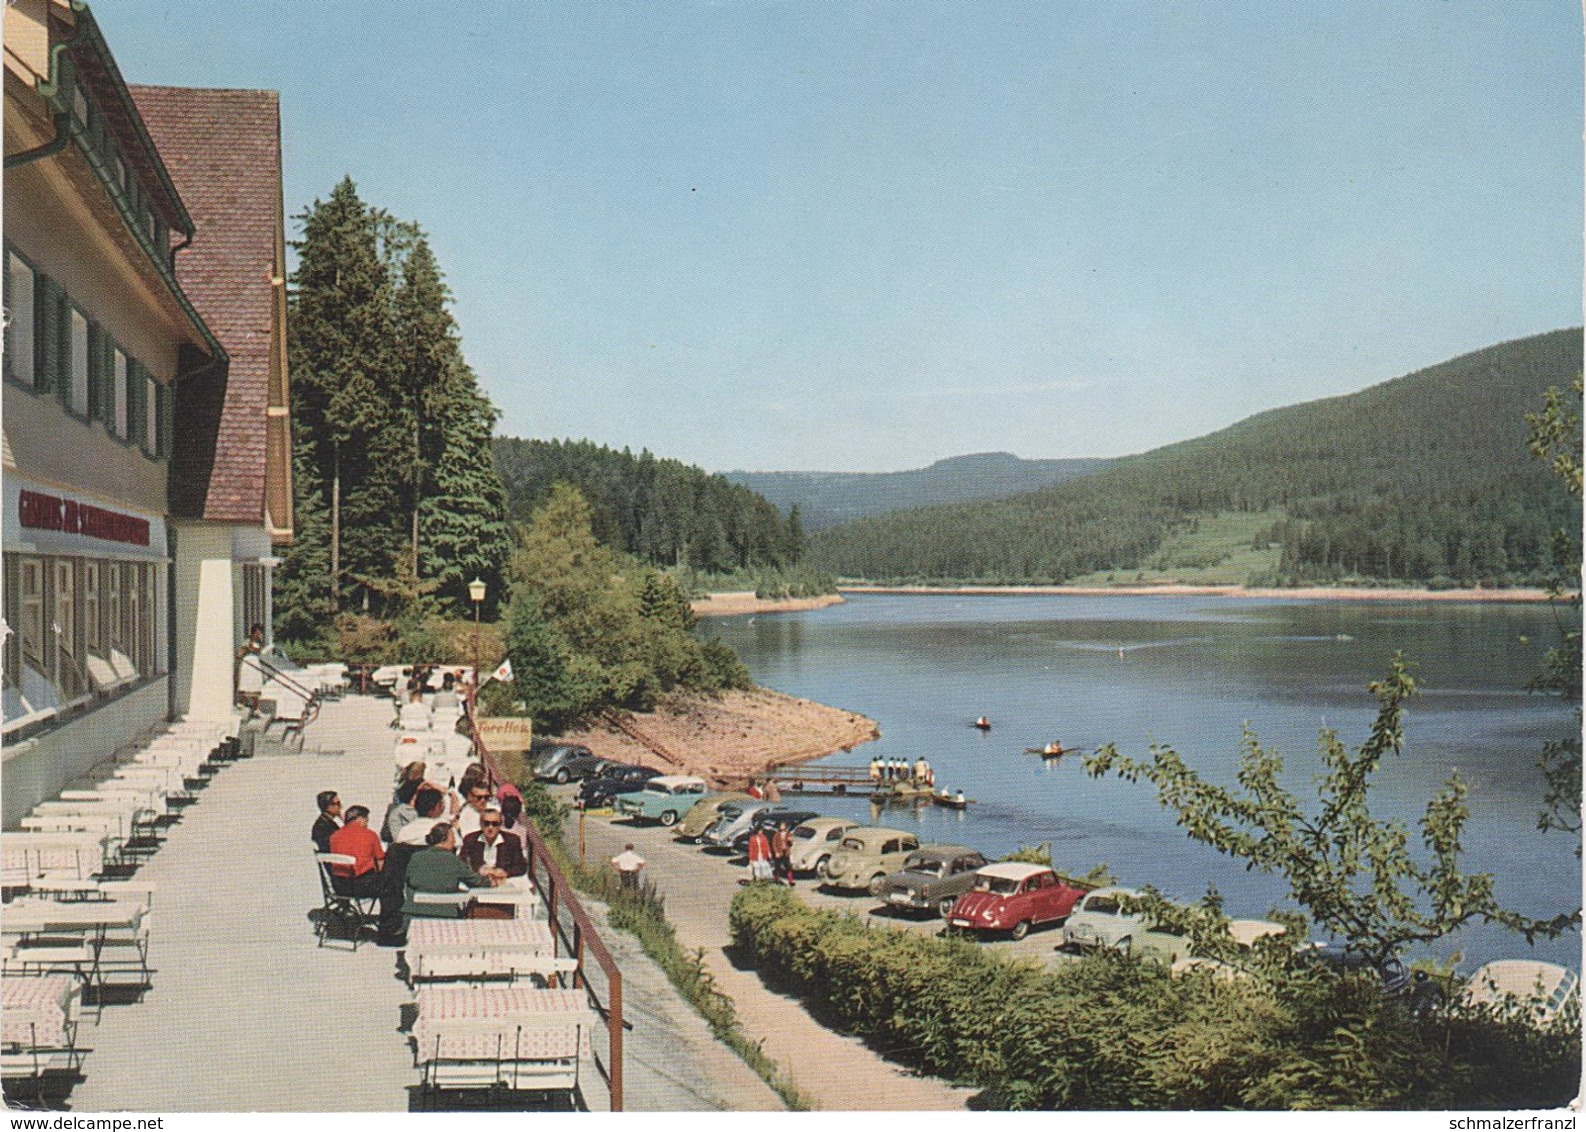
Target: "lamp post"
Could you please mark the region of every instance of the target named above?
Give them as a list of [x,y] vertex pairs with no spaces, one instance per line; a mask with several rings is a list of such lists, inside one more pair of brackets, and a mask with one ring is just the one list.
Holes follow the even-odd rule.
[[477,697],[480,685],[479,661],[480,643],[480,619],[482,604],[486,596],[487,584],[477,576],[468,585],[469,597],[473,604],[475,616],[475,631],[473,637],[473,671],[471,685],[469,708],[470,724],[477,730]]

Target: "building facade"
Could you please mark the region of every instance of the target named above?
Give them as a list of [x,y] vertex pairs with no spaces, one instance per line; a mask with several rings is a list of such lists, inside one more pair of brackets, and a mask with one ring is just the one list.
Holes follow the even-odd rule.
[[[266,513],[271,460],[227,456],[226,429],[252,428],[276,448],[276,497],[291,498],[285,416],[271,433],[270,389],[258,403],[258,422],[228,421],[231,354],[183,287],[184,258],[201,233],[88,7],[73,0],[10,0],[5,8],[3,470],[4,713],[0,791],[5,825],[161,721],[186,715],[214,717],[230,711],[231,659],[249,616],[267,621],[270,548],[290,534],[290,503]],[[256,477],[260,508],[251,525],[238,521],[239,509],[211,518],[208,489],[194,494],[195,469],[234,486],[240,466]],[[284,296],[268,296],[283,259],[278,249],[269,256],[263,335],[279,353],[279,402],[285,406]],[[278,130],[274,117],[274,221],[280,223]]]

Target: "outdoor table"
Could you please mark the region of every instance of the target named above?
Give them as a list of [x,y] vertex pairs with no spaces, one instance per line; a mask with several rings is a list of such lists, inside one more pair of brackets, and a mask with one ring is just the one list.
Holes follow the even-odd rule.
[[497,906],[512,906],[515,919],[527,918],[522,909],[527,908],[531,910],[527,915],[532,915],[532,911],[541,901],[532,883],[526,876],[508,878],[497,886],[471,890],[478,904]]
[[420,1061],[525,1061],[575,1058],[590,1051],[589,1031],[601,1021],[589,1007],[585,990],[508,987],[423,987],[418,990],[418,1017],[413,1031]]
[[0,1044],[25,1048],[38,1047],[71,1047],[72,1035],[69,1025],[73,1020],[73,1004],[78,992],[78,981],[74,976],[55,974],[0,977]]
[[[21,936],[21,941],[13,952],[20,963],[28,964],[30,944],[61,936],[76,938],[88,947],[91,959],[85,978],[85,987],[101,987],[104,970],[104,950],[107,944],[126,942],[137,948],[139,968],[143,979],[147,981],[146,938],[141,929],[149,907],[145,900],[119,899],[83,900],[64,902],[41,899],[20,899],[0,909],[0,928],[5,934]],[[117,938],[122,932],[127,936],[124,940]],[[46,945],[45,952],[55,950]]]

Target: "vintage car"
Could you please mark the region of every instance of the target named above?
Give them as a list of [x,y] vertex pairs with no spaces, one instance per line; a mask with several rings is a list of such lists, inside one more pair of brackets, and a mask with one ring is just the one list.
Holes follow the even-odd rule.
[[920,847],[916,834],[885,827],[857,827],[846,832],[828,863],[823,886],[834,889],[868,891],[874,896],[879,893],[881,883],[887,875],[900,869],[909,855]]
[[794,872],[813,872],[817,877],[824,878],[828,861],[847,832],[858,827],[859,823],[851,819],[824,817],[817,817],[801,824],[792,831],[793,843],[791,861]]
[[1486,1007],[1503,1017],[1517,1019],[1538,1027],[1549,1025],[1578,993],[1579,978],[1569,969],[1550,963],[1527,959],[1512,959],[1489,962],[1475,971],[1462,992],[1461,1001],[1466,1007]]
[[1411,977],[1401,958],[1396,954],[1390,954],[1378,962],[1374,962],[1366,953],[1344,944],[1328,942],[1314,942],[1310,948],[1298,952],[1301,960],[1318,963],[1344,975],[1374,970],[1381,982],[1384,993],[1397,996],[1410,988]]
[[940,913],[945,918],[958,898],[973,886],[978,870],[987,865],[986,859],[977,851],[964,846],[936,844],[925,846],[906,857],[902,870],[884,877],[874,894],[892,907]]
[[641,790],[649,781],[661,776],[661,772],[652,768],[622,764],[616,764],[602,768],[598,776],[584,779],[577,796],[578,805],[587,809],[594,809],[609,806],[617,795]]
[[749,795],[741,792],[723,792],[710,794],[695,802],[674,830],[674,836],[681,841],[697,841],[718,818],[722,807],[730,803],[755,800]]
[[752,817],[747,828],[739,831],[732,841],[731,848],[737,852],[746,852],[750,835],[757,829],[763,830],[769,838],[775,831],[778,824],[786,824],[791,830],[818,816],[814,811],[789,809],[779,804],[774,804],[770,807],[756,812]]
[[[1149,951],[1137,939],[1136,954],[1170,963],[1172,975],[1183,975],[1193,971],[1208,971],[1216,978],[1228,980],[1251,978],[1251,972],[1240,964],[1180,951],[1171,954]],[[1264,920],[1243,919],[1230,921],[1227,926],[1229,934],[1240,948],[1247,951],[1261,938],[1281,936],[1287,931],[1283,925]],[[1140,938],[1148,938],[1150,933]]]
[[951,928],[980,931],[1007,931],[1016,939],[1022,939],[1033,926],[1065,920],[1089,889],[1059,878],[1052,869],[1031,863],[1009,861],[987,865],[978,870],[972,889],[959,897],[945,915]]
[[538,744],[531,748],[530,756],[534,761],[534,776],[538,779],[563,784],[588,777],[598,772],[602,765],[610,762],[594,755],[588,747],[575,744],[552,743],[542,745]]
[[613,808],[618,815],[639,819],[659,821],[662,826],[671,827],[706,793],[707,785],[701,777],[684,775],[666,775],[650,780],[640,792],[620,794],[614,799]]
[[1087,894],[1073,911],[1064,925],[1061,946],[1079,950],[1106,948],[1130,952],[1134,935],[1146,929],[1147,919],[1142,913],[1126,911],[1123,904],[1126,899],[1138,899],[1143,895],[1135,890],[1107,886]]
[[721,807],[716,820],[699,838],[699,843],[707,848],[730,849],[738,840],[741,834],[746,839],[754,816],[763,810],[774,808],[775,804],[762,799],[750,799],[745,801],[727,803]]

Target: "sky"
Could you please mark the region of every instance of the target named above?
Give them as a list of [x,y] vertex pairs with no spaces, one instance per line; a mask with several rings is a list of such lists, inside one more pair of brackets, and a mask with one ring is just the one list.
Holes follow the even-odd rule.
[[447,275],[466,353],[510,436],[586,438],[723,470],[895,471],[970,452],[1009,451],[1028,458],[1119,456],[1204,434],[1266,409],[1353,391],[1491,344],[1582,322],[1582,27],[1576,0],[1337,0],[1275,4],[1265,0],[1000,0],[996,2],[452,0],[100,0],[92,5],[127,82],[280,91],[288,219],[350,174],[366,201],[424,226]]

